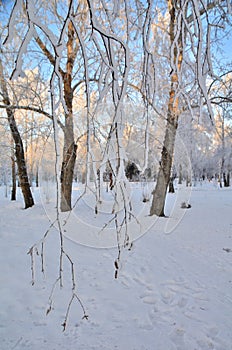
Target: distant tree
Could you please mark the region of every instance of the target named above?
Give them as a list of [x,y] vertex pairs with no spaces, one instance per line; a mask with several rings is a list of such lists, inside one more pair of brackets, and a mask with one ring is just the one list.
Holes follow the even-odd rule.
[[17,183],[16,172],[16,164],[14,148],[14,142],[12,139],[11,148],[11,165],[12,183],[11,199],[12,201],[16,200]]
[[133,162],[131,162],[129,161],[126,166],[125,168],[125,172],[127,177],[130,181],[138,179],[140,172],[137,165]]
[[209,91],[211,95],[211,100],[214,106],[216,112],[215,123],[215,132],[214,137],[217,148],[216,153],[220,157],[220,161],[219,177],[220,187],[224,186],[229,188],[230,182],[231,160],[230,154],[231,152],[230,146],[231,144],[231,120],[232,92],[232,73],[228,71],[228,73],[221,75],[218,79],[214,79],[209,87]]

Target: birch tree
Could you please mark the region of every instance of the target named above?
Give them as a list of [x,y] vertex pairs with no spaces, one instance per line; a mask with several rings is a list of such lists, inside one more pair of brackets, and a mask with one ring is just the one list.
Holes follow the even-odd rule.
[[[169,32],[170,62],[170,87],[168,103],[167,119],[167,123],[157,182],[153,195],[152,203],[150,211],[150,215],[165,216],[164,209],[166,194],[171,172],[178,121],[182,110],[187,105],[191,113],[191,101],[188,99],[186,90],[184,90],[184,65],[193,55],[193,65],[194,79],[191,84],[192,86],[197,85],[200,97],[199,104],[207,106],[208,111],[210,118],[213,118],[213,110],[207,90],[207,78],[215,76],[212,65],[210,45],[212,44],[211,30],[213,26],[220,29],[224,16],[228,16],[231,12],[230,3],[224,1],[219,5],[217,1],[179,1],[167,0],[169,16]],[[210,10],[213,10],[218,16],[210,17]],[[190,50],[191,55],[187,56]]]
[[[162,1],[158,4],[148,1],[144,3],[130,0],[111,3],[102,1],[82,1],[78,3],[70,0],[67,5],[62,2],[52,2],[48,4],[43,1],[36,3],[32,0],[24,2],[18,0],[12,12],[8,28],[7,44],[12,40],[14,24],[19,11],[23,15],[25,25],[27,29],[20,46],[13,76],[16,77],[22,69],[23,56],[32,41],[37,45],[55,73],[57,99],[55,103],[62,106],[64,117],[64,142],[61,172],[61,211],[71,210],[71,198],[73,174],[77,149],[74,130],[73,104],[75,91],[80,82],[84,82],[86,106],[87,152],[86,164],[94,164],[91,149],[91,133],[94,129],[91,105],[91,81],[95,81],[95,88],[98,94],[98,103],[110,97],[115,111],[102,163],[106,163],[111,151],[118,160],[118,165],[112,164],[112,171],[116,185],[118,168],[124,172],[124,165],[119,159],[123,158],[123,146],[117,143],[123,133],[121,129],[122,104],[129,91],[129,87],[140,93],[146,109],[144,116],[146,128],[145,137],[145,150],[149,147],[149,106],[159,115],[163,116],[167,124],[160,164],[160,169],[151,207],[150,214],[164,215],[165,196],[170,178],[178,120],[183,110],[191,110],[192,98],[203,108],[204,104],[212,118],[213,113],[206,86],[207,78],[214,76],[210,50],[212,31],[219,31],[223,18],[227,18],[231,8],[228,2],[183,0],[175,1]],[[144,153],[144,170],[148,160],[148,152]],[[49,14],[54,19],[53,26],[49,25]],[[140,55],[133,60],[131,53],[138,54],[140,49]],[[140,66],[139,71],[134,73],[139,61]],[[163,35],[165,40],[156,40]],[[211,16],[212,9],[217,16]],[[166,59],[167,49],[169,49],[168,59]],[[92,67],[93,56],[96,61]],[[164,87],[164,81],[169,83]],[[132,80],[136,77],[136,83]],[[115,145],[111,145],[114,139]],[[86,181],[88,185],[88,175]]]
[[[212,117],[213,113],[207,89],[207,79],[214,76],[210,54],[211,34],[212,26],[218,29],[222,25],[221,21],[230,9],[229,2],[185,0],[165,0],[157,2],[133,0],[115,1],[93,0],[70,1],[16,0],[8,24],[8,31],[5,42],[6,47],[13,42],[16,28],[22,29],[22,34],[12,75],[16,80],[25,73],[25,67],[29,64],[28,56],[41,64],[40,75],[47,73],[47,82],[50,98],[49,112],[43,114],[52,119],[55,150],[55,168],[57,196],[56,217],[60,242],[60,255],[58,276],[54,285],[63,283],[63,262],[66,258],[71,266],[72,294],[63,326],[65,330],[68,315],[72,302],[77,299],[74,267],[72,259],[65,250],[64,235],[60,211],[70,211],[72,207],[72,184],[79,139],[85,144],[86,165],[85,188],[89,188],[94,194],[96,199],[95,214],[101,204],[101,189],[104,171],[107,165],[111,174],[111,182],[110,187],[113,197],[111,217],[102,229],[114,222],[117,239],[118,254],[115,263],[115,279],[118,275],[122,250],[131,247],[129,224],[133,214],[131,202],[129,182],[125,174],[125,162],[127,158],[124,142],[125,128],[128,117],[124,102],[131,98],[143,103],[144,112],[137,111],[135,118],[143,124],[144,140],[144,163],[141,167],[144,174],[148,165],[149,155],[149,132],[155,120],[150,115],[150,110],[165,121],[166,125],[157,184],[153,194],[153,199],[150,214],[163,216],[166,193],[170,178],[176,137],[179,119],[182,111],[192,113],[192,104],[197,104]],[[77,137],[74,120],[77,90],[81,85],[83,90],[85,125],[84,135]],[[100,162],[96,162],[94,143],[96,139],[96,130],[102,132],[101,124],[106,124]],[[32,280],[34,283],[34,253],[40,248],[43,261],[44,245],[49,232],[49,228],[41,241],[29,250],[32,261]],[[59,126],[64,134],[62,157],[58,146]],[[91,189],[90,168],[94,176],[95,189]],[[6,100],[5,105],[10,112],[14,110]],[[218,16],[209,16],[212,9]],[[48,313],[52,308],[51,298]],[[77,126],[81,125],[77,115]],[[155,147],[154,153],[159,154]]]
[[20,180],[20,185],[22,192],[24,198],[25,208],[26,209],[34,205],[34,200],[31,192],[30,185],[28,177],[23,144],[22,139],[17,126],[14,114],[14,112],[11,107],[11,103],[4,74],[2,61],[0,56],[0,85],[2,93],[3,102],[6,108],[7,117],[12,136],[15,146],[15,155],[17,164],[19,180]]
[[[28,30],[25,35],[19,49],[14,72],[12,74],[12,78],[17,78],[23,69],[23,57],[27,49],[30,42],[34,40],[41,51],[57,74],[58,80],[56,89],[60,90],[61,102],[64,115],[64,128],[63,126],[64,138],[63,156],[62,167],[60,176],[61,184],[61,210],[66,211],[71,210],[71,195],[72,189],[73,171],[75,163],[77,146],[74,137],[73,112],[73,95],[75,86],[73,86],[74,64],[80,49],[80,44],[77,33],[74,28],[73,22],[70,20],[71,16],[75,17],[77,13],[74,8],[73,1],[69,1],[69,6],[63,6],[63,3],[59,9],[56,3],[46,4],[43,1],[39,4],[43,7],[47,7],[47,16],[51,10],[57,25],[57,30],[53,33],[46,24],[47,17],[39,18],[38,13],[41,9],[32,0],[24,2],[17,0],[13,9],[8,27],[8,35],[5,41],[6,44],[13,39],[15,21],[18,15],[23,16]],[[81,3],[78,7],[78,13],[80,21],[85,22],[85,7]],[[61,10],[66,10],[66,18],[58,15]],[[60,60],[56,58],[60,56]]]

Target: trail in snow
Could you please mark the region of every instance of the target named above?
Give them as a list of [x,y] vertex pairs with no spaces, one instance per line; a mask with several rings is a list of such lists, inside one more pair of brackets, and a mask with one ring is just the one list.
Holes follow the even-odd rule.
[[[193,188],[190,201],[192,208],[186,212],[173,232],[164,231],[168,218],[159,219],[141,238],[135,241],[132,251],[124,252],[118,280],[114,280],[114,260],[117,253],[116,249],[98,249],[80,245],[70,240],[65,241],[66,247],[76,263],[79,289],[80,295],[89,315],[89,320],[81,320],[82,313],[78,304],[74,305],[71,312],[67,331],[63,334],[61,325],[66,310],[70,288],[68,276],[63,290],[56,289],[54,301],[54,310],[47,316],[45,315],[47,302],[51,287],[57,273],[57,231],[53,230],[46,247],[46,274],[45,279],[40,272],[39,264],[36,265],[36,283],[34,287],[30,287],[30,260],[27,254],[28,248],[43,235],[48,225],[48,220],[41,204],[24,211],[20,202],[12,203],[1,197],[0,214],[0,261],[1,271],[0,280],[1,290],[0,331],[1,349],[60,350],[88,349],[97,350],[121,349],[136,350],[225,350],[232,349],[232,253],[227,249],[232,249],[232,189],[217,190],[211,183]],[[170,203],[174,202],[176,194],[168,198],[167,211]],[[67,277],[69,266],[65,266]]]

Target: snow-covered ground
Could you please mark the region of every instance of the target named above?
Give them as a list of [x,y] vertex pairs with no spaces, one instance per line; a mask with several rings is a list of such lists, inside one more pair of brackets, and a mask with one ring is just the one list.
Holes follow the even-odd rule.
[[[30,247],[41,238],[49,226],[48,216],[53,213],[47,209],[53,205],[50,199],[44,200],[42,192],[34,189],[37,205],[24,211],[22,201],[11,202],[4,197],[3,188],[0,193],[0,296],[1,300],[0,317],[0,350],[7,350],[92,350],[223,350],[232,350],[232,189],[220,189],[212,182],[193,187],[189,201],[192,207],[186,210],[180,209],[181,193],[168,196],[167,208],[170,218],[153,219],[155,224],[144,214],[144,224],[147,218],[148,224],[129,252],[124,250],[118,279],[114,280],[114,261],[117,255],[116,248],[98,248],[96,243],[100,233],[88,244],[88,233],[91,237],[91,227],[96,226],[96,217],[85,219],[81,203],[75,210],[80,210],[83,226],[77,213],[76,220],[70,219],[73,225],[66,230],[70,232],[69,239],[65,239],[66,249],[75,262],[79,295],[89,316],[88,320],[82,318],[82,311],[78,302],[72,305],[66,331],[61,331],[71,292],[70,273],[70,266],[65,263],[64,270],[65,281],[63,289],[55,288],[53,310],[46,316],[49,295],[53,284],[58,274],[59,253],[58,232],[52,228],[45,247],[45,278],[40,271],[39,256],[36,260],[35,286],[31,287],[30,257],[27,253]],[[147,205],[141,202],[140,206]]]

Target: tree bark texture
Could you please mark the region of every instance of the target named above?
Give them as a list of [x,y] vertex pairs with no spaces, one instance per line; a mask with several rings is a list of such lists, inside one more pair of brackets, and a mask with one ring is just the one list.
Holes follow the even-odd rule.
[[72,210],[72,205],[71,201],[72,197],[72,188],[74,169],[75,165],[76,157],[77,146],[74,139],[73,112],[73,98],[72,79],[72,75],[75,57],[74,42],[74,29],[71,21],[68,26],[67,56],[66,71],[64,74],[64,95],[67,111],[65,115],[64,142],[63,155],[63,159],[61,173],[61,211],[63,212]]
[[[152,194],[152,204],[150,210],[150,215],[165,216],[164,210],[166,195],[170,179],[171,173],[174,150],[176,135],[178,125],[179,109],[179,100],[177,94],[179,82],[178,74],[181,68],[183,58],[182,35],[180,30],[179,38],[176,45],[179,45],[174,47],[173,61],[176,66],[176,70],[172,72],[169,96],[167,116],[167,122],[163,146],[161,156],[160,166],[158,174],[156,186]],[[176,16],[175,1],[173,0],[169,0],[170,25],[169,27],[170,43],[171,47],[174,43],[175,37]]]

